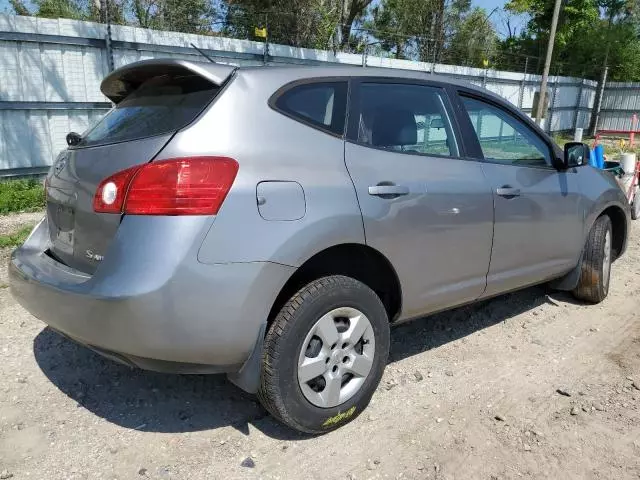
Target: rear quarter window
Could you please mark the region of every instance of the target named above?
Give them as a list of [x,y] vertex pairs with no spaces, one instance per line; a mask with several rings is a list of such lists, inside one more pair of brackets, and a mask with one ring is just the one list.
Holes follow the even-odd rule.
[[146,81],[108,113],[89,131],[84,136],[78,147],[83,147],[139,139],[172,132],[186,126],[205,108],[218,92],[219,88],[201,76],[191,74],[177,75],[158,75]]
[[333,134],[342,136],[344,132],[348,85],[347,81],[318,81],[316,82],[300,84],[284,87],[283,91],[277,92],[271,102],[272,107],[297,121]]

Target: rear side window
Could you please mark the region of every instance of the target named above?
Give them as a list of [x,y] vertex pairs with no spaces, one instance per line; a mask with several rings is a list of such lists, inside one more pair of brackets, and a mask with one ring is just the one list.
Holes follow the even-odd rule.
[[347,81],[337,82],[318,82],[302,84],[292,87],[277,97],[274,104],[275,108],[288,116],[302,122],[337,135],[342,135],[344,131],[346,109],[347,91]]
[[215,96],[220,88],[200,76],[191,74],[183,75],[164,75],[153,77],[145,82],[103,117],[101,121],[86,134],[79,146],[89,146],[138,139],[173,132],[185,126],[193,120]]
[[359,88],[358,125],[357,142],[370,147],[393,151],[398,153],[419,154],[430,156],[458,157],[459,150],[446,107],[444,91],[440,88],[421,84],[385,83],[368,83],[361,83]]

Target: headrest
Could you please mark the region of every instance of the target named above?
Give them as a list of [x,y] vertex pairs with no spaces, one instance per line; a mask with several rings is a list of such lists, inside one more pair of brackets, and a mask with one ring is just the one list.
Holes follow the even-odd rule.
[[372,145],[377,146],[385,147],[407,145],[413,145],[417,143],[417,125],[412,111],[400,109],[392,106],[381,106],[375,112],[372,127]]

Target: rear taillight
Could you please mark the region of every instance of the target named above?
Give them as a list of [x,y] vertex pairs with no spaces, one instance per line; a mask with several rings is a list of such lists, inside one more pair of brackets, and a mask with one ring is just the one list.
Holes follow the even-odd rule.
[[94,211],[101,213],[122,213],[138,215],[210,215],[217,214],[235,179],[238,169],[238,163],[231,158],[221,157],[188,157],[158,161],[135,167],[116,173],[101,182],[94,197]]
[[101,213],[122,213],[127,190],[133,177],[142,167],[137,166],[119,172],[107,178],[100,183],[94,197],[93,203],[94,211]]

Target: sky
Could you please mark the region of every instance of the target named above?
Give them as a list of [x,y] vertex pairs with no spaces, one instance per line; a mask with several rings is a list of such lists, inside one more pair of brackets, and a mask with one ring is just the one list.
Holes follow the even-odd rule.
[[[502,9],[507,0],[472,0],[472,5],[484,8],[487,12],[491,12],[496,7]],[[495,12],[491,19],[496,27],[499,35],[505,36],[506,30],[501,20],[501,12]],[[0,0],[0,13],[9,13],[10,9],[9,0]],[[525,19],[521,18],[517,18],[511,23],[517,27],[519,32],[524,27]],[[380,0],[375,0],[376,2]]]

